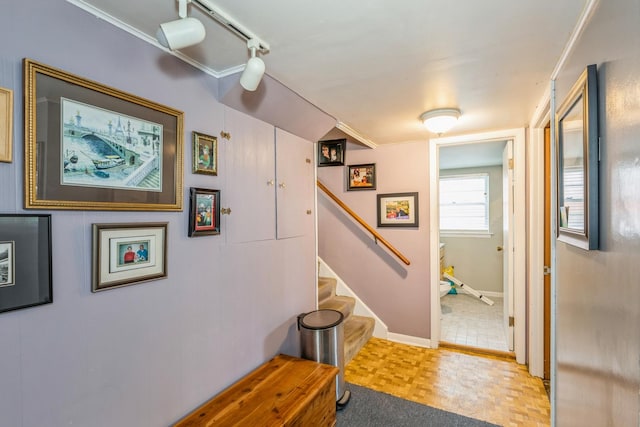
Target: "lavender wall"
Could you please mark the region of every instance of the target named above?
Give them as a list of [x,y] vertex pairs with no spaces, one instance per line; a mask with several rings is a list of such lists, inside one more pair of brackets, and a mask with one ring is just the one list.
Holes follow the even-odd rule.
[[[306,237],[232,245],[225,243],[224,216],[221,236],[187,238],[188,208],[183,212],[118,212],[52,211],[53,239],[53,304],[0,314],[0,425],[5,426],[157,426],[170,424],[278,352],[298,355],[298,339],[294,316],[315,307],[315,243],[313,228]],[[62,0],[37,0],[4,4],[0,20],[0,37],[4,42],[0,55],[0,86],[15,90],[14,159],[10,164],[0,163],[0,213],[23,213],[22,58],[27,57],[175,108],[185,112],[184,202],[190,186],[222,189],[222,199],[229,184],[225,181],[224,143],[220,143],[219,176],[191,175],[191,130],[217,135],[223,128],[224,107],[216,101],[218,81]],[[142,221],[168,221],[168,278],[95,294],[91,294],[91,223]]]
[[588,64],[598,64],[599,116],[601,143],[600,180],[600,251],[585,251],[557,241],[557,296],[556,329],[557,363],[556,392],[556,426],[636,426],[640,424],[638,392],[640,388],[640,336],[638,329],[640,318],[640,194],[637,187],[640,182],[640,71],[640,3],[636,0],[601,1],[591,21],[578,42],[577,48],[557,79],[557,99],[560,103],[576,79]]
[[419,192],[419,228],[378,228],[379,233],[411,261],[411,265],[406,266],[384,247],[375,243],[370,234],[348,216],[319,190],[318,195],[318,250],[320,256],[388,326],[389,332],[422,338],[429,338],[430,328],[429,231],[428,143],[419,142],[380,146],[374,150],[348,143],[346,164],[376,163],[377,191],[346,191],[346,167],[318,167],[318,178],[364,220],[375,228],[377,223],[376,212],[376,194],[404,192]]

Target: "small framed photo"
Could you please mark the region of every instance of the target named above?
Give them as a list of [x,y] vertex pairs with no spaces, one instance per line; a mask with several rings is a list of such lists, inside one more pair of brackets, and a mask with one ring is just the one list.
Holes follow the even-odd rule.
[[5,214],[0,214],[0,313],[49,303],[53,301],[52,291],[51,248],[51,215]]
[[189,225],[188,236],[191,237],[207,235],[215,235],[220,234],[220,190],[197,188],[190,188],[190,202]]
[[418,227],[419,223],[418,208],[418,192],[410,192],[407,193],[378,194],[377,197],[378,210],[377,215],[377,227]]
[[167,231],[168,223],[134,223],[132,224],[93,224],[92,230],[93,240],[93,269],[92,292],[96,292],[162,278],[167,277]]
[[348,178],[347,189],[348,191],[357,190],[376,190],[376,180],[375,163],[370,164],[352,165],[348,165]]
[[346,139],[338,139],[334,140],[318,141],[318,166],[340,166],[344,165],[346,148]]
[[12,162],[12,145],[13,139],[12,135],[13,115],[13,94],[12,90],[3,88],[0,87],[0,162]]
[[193,141],[193,173],[213,175],[217,175],[218,158],[217,151],[217,138],[214,136],[206,135],[202,133],[193,131],[192,133]]

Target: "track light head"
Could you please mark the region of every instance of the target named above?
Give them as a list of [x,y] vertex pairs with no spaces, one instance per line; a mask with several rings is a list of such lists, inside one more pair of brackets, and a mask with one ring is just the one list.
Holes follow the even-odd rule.
[[178,0],[179,6],[179,16],[181,19],[160,24],[156,34],[156,38],[161,45],[172,50],[176,50],[202,42],[205,37],[205,30],[203,24],[195,18],[187,17],[187,3],[192,0]]
[[259,42],[255,39],[250,39],[247,43],[248,48],[251,50],[251,57],[248,61],[240,79],[240,84],[245,90],[252,91],[256,90],[265,72],[265,65],[263,60],[256,56],[256,52],[259,47]]
[[206,34],[203,24],[195,18],[187,17],[161,24],[156,34],[156,38],[161,45],[172,50],[180,49],[202,42]]

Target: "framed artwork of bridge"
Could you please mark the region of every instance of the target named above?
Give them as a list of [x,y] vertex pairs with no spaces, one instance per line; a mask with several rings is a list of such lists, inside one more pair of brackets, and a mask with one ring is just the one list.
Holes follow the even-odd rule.
[[24,59],[25,121],[25,209],[36,209],[181,211],[183,207],[183,112],[31,60]]

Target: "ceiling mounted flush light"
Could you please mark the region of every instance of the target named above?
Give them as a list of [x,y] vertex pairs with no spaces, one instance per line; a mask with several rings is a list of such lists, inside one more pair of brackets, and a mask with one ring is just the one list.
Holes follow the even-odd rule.
[[256,52],[260,47],[260,42],[256,39],[248,39],[247,46],[251,52],[251,57],[248,61],[240,79],[240,84],[245,90],[252,91],[256,90],[265,72],[265,65],[262,59],[256,56]]
[[180,49],[186,47],[202,42],[205,37],[205,30],[203,24],[195,18],[187,17],[187,4],[192,0],[178,0],[179,4],[179,15],[180,19],[161,24],[156,34],[156,38],[161,45],[172,50]]
[[446,132],[451,129],[461,115],[460,110],[455,108],[444,108],[427,111],[419,117],[425,127],[432,133],[441,134]]

